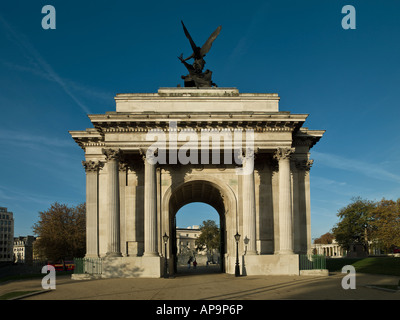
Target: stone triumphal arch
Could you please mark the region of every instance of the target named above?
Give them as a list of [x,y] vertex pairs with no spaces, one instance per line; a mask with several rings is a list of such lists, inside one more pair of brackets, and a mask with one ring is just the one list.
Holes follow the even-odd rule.
[[87,257],[103,257],[103,276],[136,277],[159,277],[163,275],[166,257],[168,264],[168,272],[174,273],[175,243],[169,240],[166,253],[164,249],[163,235],[173,236],[175,215],[183,205],[193,202],[204,202],[214,207],[219,212],[222,232],[223,270],[228,273],[235,273],[236,253],[235,233],[241,235],[238,247],[241,273],[249,275],[266,274],[299,274],[298,254],[311,253],[310,210],[310,150],[325,132],[302,127],[308,114],[295,114],[279,110],[279,98],[278,94],[241,93],[235,88],[159,88],[158,93],[116,94],[116,111],[89,115],[94,128],[69,132],[85,153],[87,226]]

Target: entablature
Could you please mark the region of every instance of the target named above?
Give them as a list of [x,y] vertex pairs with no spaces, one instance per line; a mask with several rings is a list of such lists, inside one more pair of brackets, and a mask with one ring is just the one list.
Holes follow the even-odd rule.
[[245,113],[177,113],[173,114],[151,113],[143,114],[121,113],[108,113],[104,115],[88,115],[97,131],[103,135],[110,132],[147,132],[151,130],[161,130],[165,132],[171,131],[192,130],[199,133],[203,130],[215,130],[219,131],[228,130],[253,130],[256,132],[294,132],[300,129],[308,115],[306,114],[291,114],[287,112],[273,113],[258,113]]

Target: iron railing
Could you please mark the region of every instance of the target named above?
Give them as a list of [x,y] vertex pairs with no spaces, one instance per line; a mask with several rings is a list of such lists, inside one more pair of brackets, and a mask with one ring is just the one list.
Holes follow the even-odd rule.
[[100,258],[75,258],[74,261],[75,262],[75,266],[74,273],[77,274],[101,274],[102,272],[102,259]]
[[299,255],[299,264],[300,270],[319,270],[326,269],[326,256],[324,255]]

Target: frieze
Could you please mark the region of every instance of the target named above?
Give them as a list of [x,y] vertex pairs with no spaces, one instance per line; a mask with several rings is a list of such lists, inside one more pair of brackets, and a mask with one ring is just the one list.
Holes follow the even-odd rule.
[[257,132],[293,132],[295,128],[299,126],[299,121],[222,121],[218,120],[210,121],[193,121],[183,120],[177,122],[177,125],[171,127],[169,121],[155,121],[129,122],[119,121],[114,123],[106,122],[98,122],[94,123],[94,127],[102,134],[109,133],[126,133],[124,132],[146,133],[152,130],[159,130],[165,132],[180,132],[186,130],[197,132],[214,130],[219,132],[222,131],[232,131],[240,129],[245,130],[251,129]]

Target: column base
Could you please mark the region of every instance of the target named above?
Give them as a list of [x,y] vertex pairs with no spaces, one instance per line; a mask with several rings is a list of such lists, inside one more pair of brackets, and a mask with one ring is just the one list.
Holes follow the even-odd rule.
[[146,253],[146,251],[143,255],[143,257],[159,257],[159,254],[155,252],[150,252]]
[[246,251],[246,255],[258,255],[257,251]]
[[293,255],[294,253],[294,251],[292,250],[280,250],[274,254],[279,255]]

